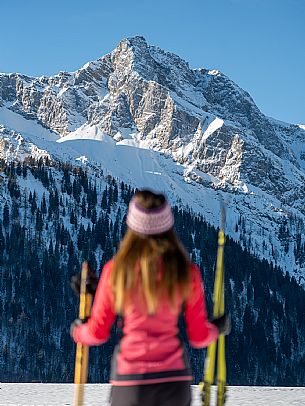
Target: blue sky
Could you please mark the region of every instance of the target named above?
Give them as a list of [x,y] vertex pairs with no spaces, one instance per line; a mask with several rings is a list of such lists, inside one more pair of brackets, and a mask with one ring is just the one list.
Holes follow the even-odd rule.
[[189,0],[185,1],[159,0],[81,0],[51,0],[47,1],[31,0],[12,0],[0,2],[1,19],[0,30],[0,72],[18,72],[36,76],[54,74],[62,70],[74,71],[86,62],[97,58],[112,50],[121,39],[136,35],[143,35],[149,43],[177,54],[189,62],[191,67],[203,67],[220,70],[251,94],[258,106],[265,114],[284,121],[305,124],[305,0]]

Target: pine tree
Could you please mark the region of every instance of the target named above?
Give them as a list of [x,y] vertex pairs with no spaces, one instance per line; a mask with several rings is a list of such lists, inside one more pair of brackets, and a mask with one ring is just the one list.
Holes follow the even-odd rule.
[[106,189],[103,192],[101,203],[101,208],[104,210],[106,210],[108,205],[107,203],[107,199],[108,189],[106,185]]
[[35,189],[31,199],[31,212],[33,216],[34,214],[37,209],[37,203],[36,201],[37,197]]
[[85,197],[82,198],[82,203],[81,208],[82,206],[81,213],[82,217],[86,218],[87,217],[86,202]]
[[93,224],[95,224],[97,220],[97,216],[96,209],[94,206],[91,212],[91,220]]
[[9,225],[10,221],[10,212],[9,207],[7,203],[7,201],[4,206],[3,213],[3,225],[6,229]]
[[45,193],[44,193],[42,198],[41,205],[41,213],[44,215],[48,214],[47,213],[47,208],[45,196]]
[[74,225],[75,225],[77,221],[76,218],[75,213],[74,215],[74,210],[72,209],[70,217],[70,223]]
[[0,265],[3,265],[3,257],[5,249],[5,241],[2,229],[2,223],[0,220]]
[[19,223],[19,208],[15,197],[12,202],[12,219],[13,223]]
[[41,212],[39,208],[38,208],[36,212],[36,231],[41,232],[43,229],[43,217]]

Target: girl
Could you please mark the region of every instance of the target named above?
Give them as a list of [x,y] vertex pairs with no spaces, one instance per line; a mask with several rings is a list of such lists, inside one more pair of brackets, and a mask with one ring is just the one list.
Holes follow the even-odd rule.
[[130,203],[127,219],[128,228],[116,255],[104,267],[97,289],[91,316],[85,324],[73,323],[72,334],[74,341],[87,345],[100,345],[108,340],[111,328],[118,314],[123,318],[123,336],[113,355],[111,376],[112,392],[111,406],[157,405],[162,406],[189,406],[191,402],[190,384],[192,377],[185,349],[179,337],[178,324],[179,315],[183,312],[186,324],[188,338],[192,346],[196,348],[206,347],[209,343],[217,338],[218,333],[228,333],[228,320],[226,316],[208,323],[201,276],[198,266],[191,264],[188,256],[173,230],[174,221],[171,209],[164,196],[147,190],[137,192]]

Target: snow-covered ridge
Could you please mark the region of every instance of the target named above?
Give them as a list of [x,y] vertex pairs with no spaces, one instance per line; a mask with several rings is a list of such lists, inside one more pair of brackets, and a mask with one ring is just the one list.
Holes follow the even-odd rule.
[[[247,93],[219,71],[211,69],[190,69],[188,64],[178,56],[147,44],[143,36],[122,40],[115,50],[96,61],[89,62],[74,73],[61,72],[53,77],[32,78],[17,74],[0,74],[0,111],[1,137],[6,143],[0,152],[5,159],[23,159],[25,152],[30,155],[34,144],[38,151],[45,151],[55,158],[91,166],[97,170],[101,169],[137,187],[147,186],[165,191],[173,201],[186,205],[203,214],[207,220],[217,226],[219,214],[219,196],[227,203],[227,232],[255,254],[279,265],[302,281],[305,275],[304,203],[305,193],[305,126],[287,124],[264,116]],[[24,150],[14,148],[18,138],[29,145]]]

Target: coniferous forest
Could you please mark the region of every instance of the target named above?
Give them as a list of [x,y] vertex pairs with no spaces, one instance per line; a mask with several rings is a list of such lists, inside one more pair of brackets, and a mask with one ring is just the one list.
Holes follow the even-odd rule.
[[[70,323],[78,316],[78,301],[70,287],[71,276],[79,272],[82,260],[86,258],[99,273],[104,263],[113,255],[125,230],[125,219],[128,203],[135,190],[110,176],[104,176],[101,171],[97,174],[83,168],[44,159],[27,158],[21,163],[0,161],[0,334],[0,382],[73,382],[75,347],[69,336]],[[225,249],[226,287],[226,306],[232,317],[233,326],[231,335],[227,339],[228,384],[233,385],[305,385],[305,326],[304,319],[305,293],[295,280],[265,260],[259,260],[228,238]],[[201,267],[209,310],[211,310],[217,243],[217,230],[206,223],[202,217],[187,210],[175,207],[175,227],[182,241],[188,249],[193,260]],[[108,382],[111,355],[117,339],[114,324],[112,336],[108,343],[90,350],[89,382]],[[196,383],[201,379],[205,351],[189,349]]]

